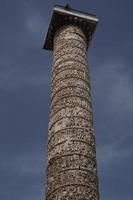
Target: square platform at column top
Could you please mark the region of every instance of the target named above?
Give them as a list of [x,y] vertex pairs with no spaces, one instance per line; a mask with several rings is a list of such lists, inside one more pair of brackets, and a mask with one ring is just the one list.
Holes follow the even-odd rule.
[[76,10],[72,9],[69,7],[65,7],[57,5],[55,5],[53,9],[53,10],[49,26],[43,45],[43,49],[51,50],[52,52],[53,48],[53,45],[54,35],[57,30],[64,25],[74,25],[80,27],[83,31],[86,37],[87,41],[87,48],[89,45],[89,43],[92,38],[92,36],[94,32],[98,22],[98,18],[94,15],[83,12]]

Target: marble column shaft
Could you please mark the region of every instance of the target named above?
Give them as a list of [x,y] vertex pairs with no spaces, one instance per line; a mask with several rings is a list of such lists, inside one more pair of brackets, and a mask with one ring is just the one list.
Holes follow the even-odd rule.
[[48,150],[47,167],[46,190],[46,200],[99,200],[98,189],[98,184],[96,164],[95,138],[93,132],[93,126],[90,84],[89,73],[87,65],[87,44],[85,35],[80,28],[72,25],[66,25],[56,31],[54,38],[54,48],[53,55],[54,53],[51,78],[52,76],[51,85],[51,107],[48,136]]

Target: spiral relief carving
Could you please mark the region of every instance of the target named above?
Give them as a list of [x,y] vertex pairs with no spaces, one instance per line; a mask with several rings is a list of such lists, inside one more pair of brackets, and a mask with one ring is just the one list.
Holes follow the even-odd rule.
[[99,200],[98,189],[98,185],[96,163],[95,138],[93,132],[93,120],[92,115],[91,94],[89,74],[87,66],[87,58],[86,53],[87,49],[86,38],[81,29],[72,25],[67,25],[56,31],[54,38],[54,56],[52,68],[51,93],[51,108],[49,125],[48,142],[47,174],[46,185],[46,200]]

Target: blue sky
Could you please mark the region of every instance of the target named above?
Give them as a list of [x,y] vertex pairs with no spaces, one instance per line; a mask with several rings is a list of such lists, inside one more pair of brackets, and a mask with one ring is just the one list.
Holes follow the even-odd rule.
[[0,22],[1,26],[0,31],[0,200],[40,200],[44,199],[44,184],[46,155],[47,133],[47,129],[49,117],[50,95],[50,75],[52,59],[52,52],[42,50],[41,48],[43,39],[48,27],[50,15],[54,4],[59,4],[64,5],[69,2],[73,8],[95,14],[99,17],[100,21],[88,52],[88,58],[91,77],[92,95],[94,118],[94,125],[96,134],[97,148],[98,171],[100,188],[100,200],[133,200],[133,175],[132,171],[133,167],[133,87],[133,55],[133,28],[132,24],[133,14],[132,9],[133,5],[132,1],[116,0],[109,1],[105,0],[96,1],[96,0],[71,0],[66,1],[42,0],[34,1],[36,0],[1,0],[0,13]]

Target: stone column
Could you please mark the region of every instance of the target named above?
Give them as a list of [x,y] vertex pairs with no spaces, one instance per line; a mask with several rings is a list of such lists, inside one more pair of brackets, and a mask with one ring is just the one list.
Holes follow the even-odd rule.
[[46,191],[46,200],[99,200],[98,189],[98,185],[96,163],[95,138],[93,134],[92,109],[91,102],[89,73],[88,73],[86,52],[87,48],[87,44],[86,37],[83,32],[82,29],[74,25],[65,25],[58,29],[54,35],[54,43],[53,47],[54,51],[54,57],[52,69],[52,81],[51,85],[52,89],[51,94],[51,108],[48,137],[48,151],[47,168]]

